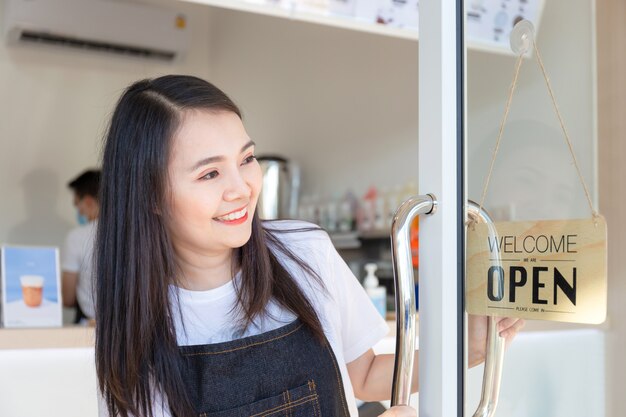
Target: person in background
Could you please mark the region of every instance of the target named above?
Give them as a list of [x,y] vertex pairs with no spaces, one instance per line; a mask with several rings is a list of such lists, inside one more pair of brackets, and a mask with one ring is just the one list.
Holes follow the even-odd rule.
[[76,307],[76,314],[75,323],[80,323],[83,319],[90,320],[95,318],[94,299],[93,291],[92,256],[99,209],[99,200],[98,196],[100,183],[100,170],[87,170],[68,183],[68,187],[73,191],[73,203],[76,208],[79,226],[70,231],[66,238],[62,258],[62,296],[64,307]]

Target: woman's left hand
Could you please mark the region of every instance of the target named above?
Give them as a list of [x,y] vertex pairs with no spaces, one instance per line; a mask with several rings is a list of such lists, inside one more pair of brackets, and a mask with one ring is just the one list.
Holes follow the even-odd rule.
[[[481,363],[485,360],[487,339],[488,317],[484,316],[469,315],[468,326],[468,363],[470,368]],[[500,336],[505,338],[505,346],[508,346],[526,322],[522,319],[512,318],[497,318],[498,322],[498,329]]]

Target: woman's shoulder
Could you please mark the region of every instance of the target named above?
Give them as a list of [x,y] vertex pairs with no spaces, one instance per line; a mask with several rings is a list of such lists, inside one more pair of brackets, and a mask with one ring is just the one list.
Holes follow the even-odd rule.
[[263,222],[263,227],[277,239],[287,246],[307,247],[324,248],[331,244],[330,238],[327,232],[316,224],[300,220],[271,220]]
[[271,232],[276,232],[282,234],[288,234],[297,237],[303,237],[307,238],[318,237],[318,238],[322,237],[329,238],[327,232],[319,226],[313,223],[301,220],[293,220],[290,219],[286,220],[263,220],[263,228]]

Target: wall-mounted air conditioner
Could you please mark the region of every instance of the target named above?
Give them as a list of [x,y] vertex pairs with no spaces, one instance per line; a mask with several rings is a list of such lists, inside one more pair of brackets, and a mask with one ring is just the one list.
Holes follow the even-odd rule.
[[178,60],[183,56],[189,45],[189,30],[184,16],[174,11],[150,5],[106,0],[5,0],[5,12],[4,31],[8,44],[54,46],[102,52],[168,61]]

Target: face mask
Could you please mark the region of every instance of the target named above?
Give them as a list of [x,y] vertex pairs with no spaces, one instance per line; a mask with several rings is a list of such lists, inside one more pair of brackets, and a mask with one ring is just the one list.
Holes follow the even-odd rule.
[[88,223],[88,219],[79,212],[77,212],[77,220],[80,226],[81,225],[85,225]]

